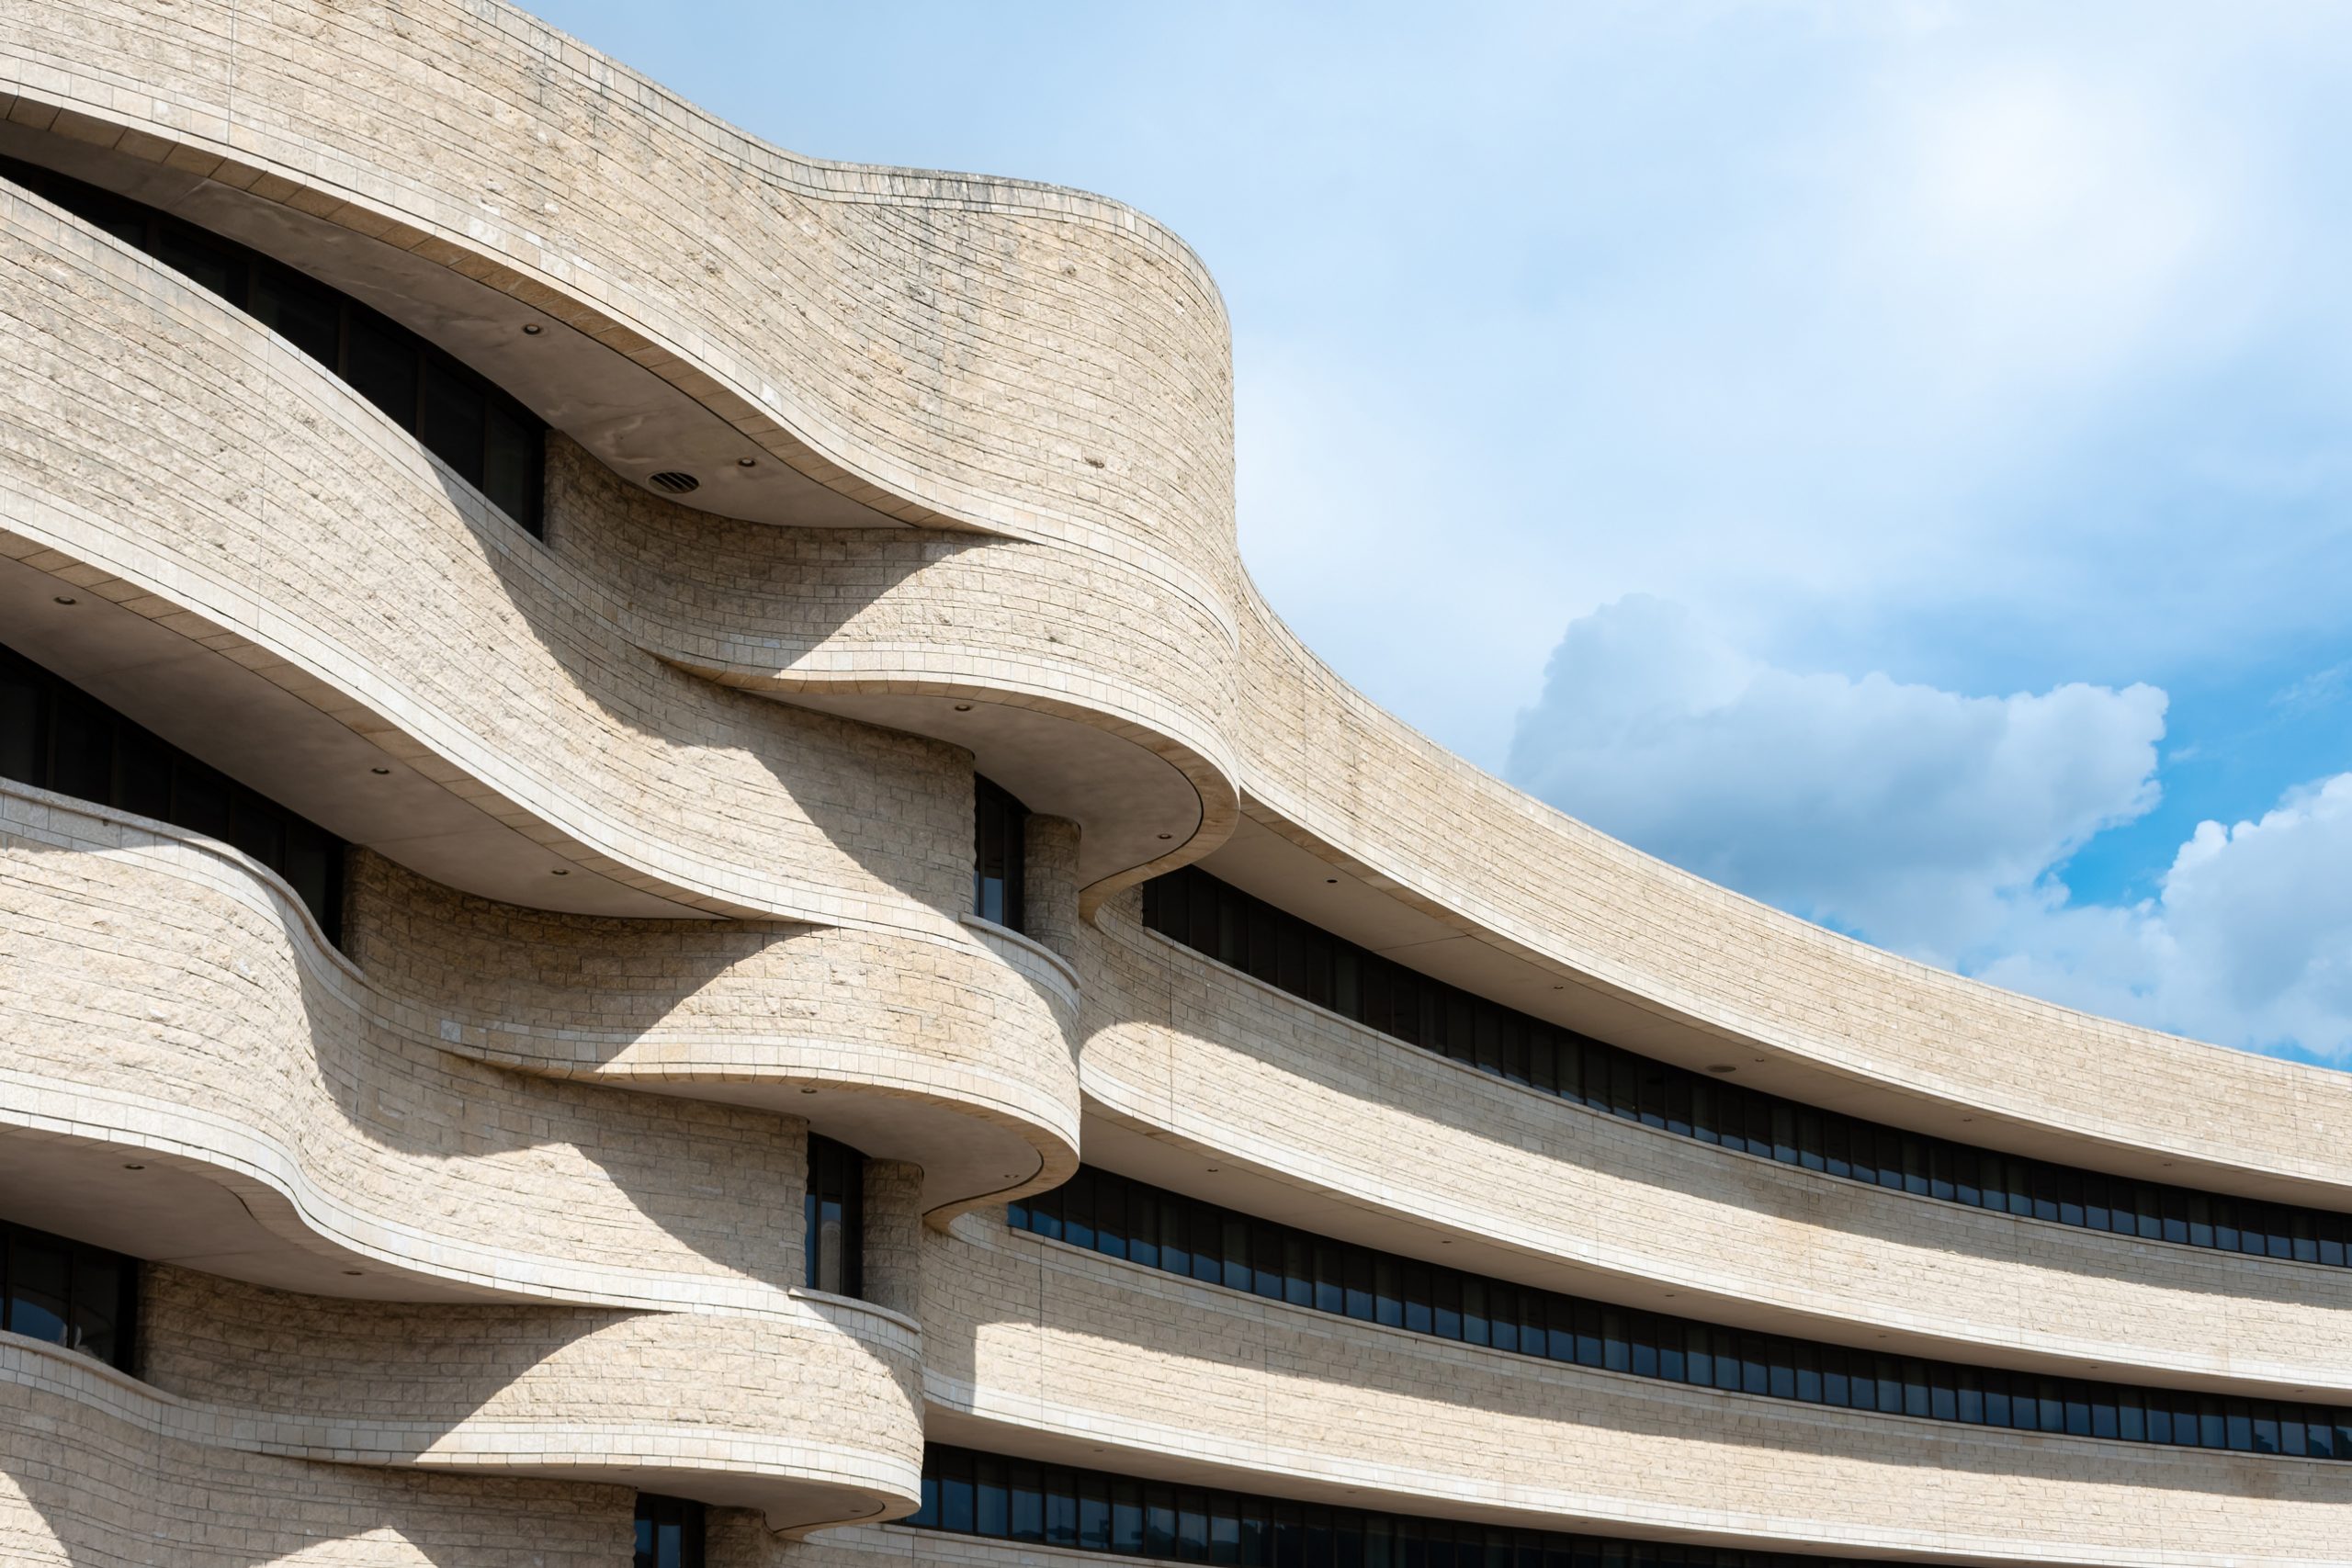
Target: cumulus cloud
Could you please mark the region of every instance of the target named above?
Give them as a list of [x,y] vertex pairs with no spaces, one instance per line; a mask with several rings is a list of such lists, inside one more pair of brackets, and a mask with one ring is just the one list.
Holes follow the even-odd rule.
[[2352,1063],[2352,772],[2292,790],[2260,818],[2228,825],[2205,820],[2177,851],[2155,897],[2130,907],[2052,907],[2024,912],[2007,932],[2007,951],[1980,967],[1980,977],[2077,1006],[2222,1043]]
[[1746,656],[1669,602],[1633,596],[1574,622],[1552,655],[1540,701],[1520,716],[1508,769],[1511,779],[1567,811],[1673,862],[1801,914],[1947,964],[1961,961],[2005,921],[2007,908],[2097,830],[2143,813],[2155,800],[2156,742],[2163,734],[2165,694],[2150,687],[2061,686],[2046,694],[1981,698],[1871,675],[1801,674]]
[[2060,685],[2043,694],[1968,695],[1885,677],[1794,672],[1747,654],[1669,602],[1623,598],[1572,623],[1552,656],[1540,701],[1519,715],[1509,774],[1547,801],[1668,860],[1796,913],[1891,948],[2024,991],[2223,1043],[2352,1058],[2352,773],[2291,792],[2257,821],[2202,823],[2177,852],[2154,897],[2132,905],[2075,904],[2062,880],[2065,859],[2100,829],[2143,816],[2155,802],[2166,696],[2151,686]]

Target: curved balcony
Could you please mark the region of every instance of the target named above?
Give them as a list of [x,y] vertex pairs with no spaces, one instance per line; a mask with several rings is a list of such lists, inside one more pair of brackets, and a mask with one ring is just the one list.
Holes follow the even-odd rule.
[[256,1562],[359,1562],[417,1568],[458,1562],[529,1561],[558,1568],[605,1568],[629,1537],[631,1495],[617,1487],[300,1461],[243,1447],[220,1411],[157,1391],[68,1352],[0,1334],[0,1555],[12,1564],[171,1563],[177,1568],[250,1568]]
[[[394,29],[288,0],[259,6],[209,0],[159,17],[124,0],[73,0],[10,17],[0,47],[13,65],[6,117],[83,164],[132,165],[141,194],[345,287],[370,288],[626,474],[640,478],[693,447],[732,468],[740,451],[782,459],[711,478],[703,498],[729,514],[790,519],[823,496],[820,517],[944,523],[1189,561],[1231,558],[1230,386],[1226,314],[1211,278],[1181,241],[1124,204],[1035,183],[817,162],[759,142],[516,9],[433,3]],[[681,266],[676,231],[644,217],[684,208],[696,214],[694,253]],[[557,329],[525,345],[515,329],[524,321]],[[107,73],[85,71],[100,37]]]
[[[943,1053],[923,1083],[921,1037],[888,1032],[901,1012],[794,945],[807,934],[664,923],[637,935],[643,972],[571,989],[550,1010],[566,963],[584,958],[576,927],[504,998],[453,963],[447,1000],[395,987],[431,972],[435,949],[401,954],[401,938],[452,914],[438,941],[502,932],[496,908],[454,909],[412,884],[394,897],[380,862],[353,896],[356,929],[395,984],[383,986],[324,944],[288,889],[225,845],[40,792],[0,785],[0,852],[10,931],[0,996],[14,1023],[0,1052],[0,1152],[17,1219],[139,1256],[312,1293],[423,1298],[489,1294],[642,1307],[769,1311],[800,1273],[797,1227],[781,1222],[801,1190],[799,1117],[777,1113],[785,1103],[925,1153],[934,1208],[1058,1179],[1069,1166],[1067,1045],[1045,1004],[1026,1003],[1035,1077],[1017,1078],[1019,1032],[1000,1030],[996,1064]],[[966,1007],[986,1008],[985,975],[1009,1009],[1026,983],[977,963],[942,978]],[[829,1009],[821,1035],[775,1027],[783,976]],[[618,1057],[617,1081],[659,1096],[514,1073],[600,1078]],[[556,931],[506,927],[487,951]]]
[[[421,29],[463,62],[462,85],[419,52],[290,4],[262,13],[132,20],[103,0],[0,29],[0,51],[19,62],[0,149],[145,201],[282,260],[371,305],[465,360],[582,445],[639,500],[657,477],[689,472],[694,489],[672,512],[868,532],[910,523],[1050,546],[1051,570],[989,561],[971,533],[935,535],[923,550],[941,568],[889,594],[924,635],[876,639],[869,626],[839,626],[813,646],[803,605],[782,631],[673,622],[654,650],[731,683],[965,747],[1034,807],[1082,823],[1088,901],[1221,840],[1238,816],[1226,721],[1238,634],[1222,599],[1233,575],[1228,354],[1223,307],[1199,262],[1166,231],[1116,202],[1029,184],[818,164],[765,146],[683,105],[519,12],[446,7]],[[40,63],[79,58],[83,31],[136,26],[143,47],[121,64],[142,86],[90,96]],[[664,239],[614,216],[675,200],[682,174],[709,200],[702,268],[682,274]],[[485,112],[494,78],[546,110],[598,120],[594,153],[568,158],[518,120]],[[313,73],[323,69],[346,96],[370,77],[389,100],[441,107],[401,131],[324,113]],[[1032,649],[948,629],[1017,603],[1036,618]],[[1167,615],[1104,616],[1091,598],[1110,580],[1134,580],[1120,609],[1166,602]],[[859,597],[898,569],[878,551],[856,580]],[[1003,598],[1007,572],[1044,593]]]
[[1065,973],[1016,936],[974,928],[968,945],[930,948],[883,932],[778,922],[650,921],[557,914],[497,904],[431,883],[379,856],[355,856],[344,946],[372,984],[370,1004],[404,1037],[514,1071],[789,1114],[876,1158],[907,1161],[923,1169],[922,1207],[938,1223],[978,1201],[1057,1184],[1075,1168],[1078,1134],[1076,1074],[1070,1043],[1079,999]]
[[[944,913],[960,904],[972,759],[1042,810],[1082,823],[1081,878],[1113,887],[1231,828],[1238,802],[1217,724],[1235,633],[1198,589],[1044,546],[975,549],[972,536],[777,529],[691,513],[625,489],[568,442],[556,441],[548,519],[555,548],[537,547],[348,387],[217,299],[28,197],[0,197],[28,258],[5,279],[26,327],[0,368],[21,403],[57,411],[60,423],[15,432],[0,482],[0,552],[18,563],[0,581],[20,646],[146,724],[334,829],[449,884],[512,902],[611,916],[720,912],[900,930],[962,942]],[[847,807],[848,780],[881,775],[899,806],[888,823]],[[210,431],[258,422],[237,452],[216,451]]]
[[973,751],[978,769],[1037,811],[1080,823],[1077,878],[1089,911],[1105,895],[1224,839],[1239,815],[1228,727],[1238,631],[1215,593],[1189,573],[1054,545],[926,531],[777,529],[694,513],[632,490],[578,449],[560,445],[550,468],[566,551],[622,604],[626,635],[666,661],[730,687],[950,742]]
[[933,1439],[1084,1465],[1400,1512],[1736,1546],[1951,1562],[2050,1564],[2301,1564],[2329,1560],[2352,1489],[2352,1472],[2332,1461],[2240,1455],[2015,1433],[1678,1388],[1621,1374],[1542,1364],[1234,1294],[1002,1231],[967,1215],[938,1247],[954,1288],[932,1292],[926,1385]]
[[704,1313],[635,1313],[530,1305],[398,1304],[289,1294],[166,1268],[152,1270],[142,1303],[147,1382],[205,1411],[215,1430],[238,1449],[284,1457],[618,1484],[761,1510],[777,1530],[904,1513],[921,1500],[920,1334],[909,1321],[864,1303],[797,1292],[783,1310],[755,1317]]
[[1124,906],[1097,921],[1091,991],[1110,1020],[1091,1032],[1081,1057],[1089,1157],[1271,1219],[1493,1275],[1722,1323],[1951,1360],[2181,1386],[2333,1400],[2352,1390],[2352,1273],[2154,1244],[1936,1201],[1712,1146],[1573,1105],[1385,1037],[1142,930]]

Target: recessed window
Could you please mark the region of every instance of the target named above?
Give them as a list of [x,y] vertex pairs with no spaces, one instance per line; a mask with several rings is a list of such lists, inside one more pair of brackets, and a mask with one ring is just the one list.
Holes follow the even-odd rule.
[[2338,1453],[2331,1434],[2352,1427],[2352,1409],[2267,1400],[2244,1403],[2244,1421],[2153,1426],[2142,1413],[2171,1397],[2165,1392],[1877,1354],[1834,1344],[1749,1332],[1514,1284],[1268,1222],[1086,1165],[1059,1188],[1006,1205],[1013,1228],[1259,1297],[1521,1355],[1730,1392],[1961,1424],[2005,1426],[2116,1440],[2199,1443],[2238,1451],[2352,1459],[2352,1444]]
[[[1849,1559],[1599,1538],[1581,1534],[1421,1517],[1297,1501],[1027,1461],[934,1444],[925,1447],[921,1509],[902,1523],[917,1529],[1124,1556],[1244,1568],[1848,1568]],[[1875,1559],[1875,1568],[1899,1568],[1899,1560]]]
[[157,819],[232,844],[280,875],[311,911],[330,942],[339,942],[345,841],[168,743],[22,655],[0,646],[0,776]]
[[639,1493],[636,1505],[634,1568],[705,1568],[705,1506],[700,1502],[659,1495]]
[[808,1183],[805,1200],[805,1282],[808,1288],[851,1297],[862,1296],[864,1156],[854,1148],[813,1134],[808,1138]]
[[456,358],[358,301],[272,259],[150,207],[30,164],[0,157],[0,177],[29,190],[156,259],[247,312],[357,390],[527,532],[543,536],[543,471],[547,425],[524,406]]
[[1342,941],[1194,867],[1186,867],[1145,884],[1142,910],[1146,927],[1293,996],[1331,1010],[1399,1041],[1626,1120],[1843,1179],[2036,1220],[2160,1241],[2338,1267],[2352,1266],[2352,1216],[2128,1180],[2019,1157],[1805,1106],[1640,1056],[1480,998]]
[[975,863],[973,911],[981,918],[1015,931],[1025,930],[1023,916],[1026,807],[992,781],[975,775]]
[[19,1225],[0,1222],[0,1328],[46,1343],[61,1346],[124,1371],[133,1368],[137,1316],[138,1262],[125,1256]]

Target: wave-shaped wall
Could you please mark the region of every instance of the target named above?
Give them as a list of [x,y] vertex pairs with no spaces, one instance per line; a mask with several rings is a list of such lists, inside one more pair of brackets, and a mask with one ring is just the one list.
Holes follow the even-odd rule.
[[[78,49],[122,19],[103,4],[37,7],[6,38],[20,121],[326,218],[467,276],[594,316],[589,298],[622,303],[659,348],[639,354],[713,396],[752,362],[802,400],[808,429],[853,427],[880,447],[926,419],[933,446],[996,453],[931,498],[902,470],[899,501],[1126,563],[1239,637],[1229,664],[1205,631],[1159,694],[1098,693],[1104,726],[1125,727],[1178,688],[1193,694],[1154,735],[1204,794],[1193,853],[1213,848],[1236,815],[1216,782],[1230,767],[1259,822],[1382,896],[1539,973],[1572,977],[1577,998],[1673,1054],[1745,1043],[1766,1054],[1760,1078],[1852,1099],[1915,1124],[1973,1110],[1979,1140],[2109,1166],[2164,1151],[2180,1179],[2326,1201],[2352,1186],[2325,1131],[2346,1117],[2346,1091],[2326,1078],[2057,1010],[1899,961],[1675,873],[1495,784],[1381,714],[1304,651],[1250,590],[1231,551],[1225,398],[1174,391],[1223,381],[1223,326],[1196,264],[1149,223],[1108,202],[1014,184],[824,167],[753,144],[515,12],[435,7],[404,45],[292,3],[244,16],[232,46],[223,13],[199,7],[118,52],[114,83],[67,70]],[[980,687],[995,683],[962,635],[871,638],[880,621],[808,649],[806,616],[763,615],[747,631],[667,625],[662,641],[718,679],[808,688],[827,664],[952,696],[948,665]],[[675,236],[628,221],[659,173],[667,210],[684,172],[803,186],[808,213],[763,198],[719,202],[700,270],[654,265],[645,248]],[[1086,423],[1030,398],[1077,398],[1100,420],[1183,446],[1131,473],[1036,460],[1035,440]],[[1066,242],[1119,249],[1117,310],[1081,310],[997,224],[1057,226]],[[990,321],[963,349],[973,380],[885,380],[869,364],[876,339],[936,329],[950,316]],[[819,303],[888,276],[940,279],[907,289],[922,327],[869,315],[810,361]],[[999,551],[974,549],[989,565],[976,593],[919,572],[879,595],[901,628],[1002,593]],[[928,254],[803,242],[922,211]],[[992,650],[1015,706],[1072,676],[1050,651],[1034,679],[1016,648]],[[1170,662],[1133,647],[1087,671],[1113,682]],[[503,83],[532,114],[495,115],[481,83]],[[308,92],[324,58],[339,61],[341,97]],[[401,96],[445,113],[354,112]],[[1058,337],[1070,355],[1039,357],[1035,344]]]
[[[565,1502],[536,1551],[603,1561],[631,1484],[761,1509],[718,1532],[746,1561],[779,1529],[909,1507],[924,1432],[1083,1463],[1483,1518],[1582,1522],[1647,1536],[1990,1563],[2328,1562],[2344,1482],[2312,1462],[1951,1428],[1653,1386],[1295,1314],[991,1230],[974,1206],[1055,1184],[1087,1157],[1306,1228],[1700,1316],[1993,1363],[2323,1399],[2348,1386],[2344,1272],[2132,1243],[1835,1183],[1539,1100],[1275,993],[1138,930],[1125,888],[1192,860],[1353,942],[1628,1049],[1914,1130],[2134,1178],[2338,1208],[2352,1202],[2346,1081],[2078,1015],[1905,963],[1669,869],[1485,777],[1381,712],[1300,647],[1248,581],[1234,543],[1227,322],[1199,260],[1151,220],[1106,199],[1017,182],[817,163],[762,144],[496,0],[350,8],[301,0],[37,0],[0,15],[0,150],[172,210],[383,310],[548,421],[545,539],[533,538],[327,369],[161,264],[34,197],[0,190],[0,605],[12,646],[356,846],[341,953],[266,874],[220,845],[28,789],[0,789],[0,1165],[22,1219],[156,1259],[149,1388],[10,1340],[0,1541],[30,1559],[136,1562],[212,1528],[190,1493],[296,1498],[253,1551],[435,1562]],[[874,1156],[896,1312],[799,1289],[803,1149],[812,1129]],[[968,916],[976,773],[1034,808],[1030,933]],[[362,1539],[327,1515],[373,1506],[402,1521]],[[749,1392],[726,1408],[692,1386],[712,1368]]]

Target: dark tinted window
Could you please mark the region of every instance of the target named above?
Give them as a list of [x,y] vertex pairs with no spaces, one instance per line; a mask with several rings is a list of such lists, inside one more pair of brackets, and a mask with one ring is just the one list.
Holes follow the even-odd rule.
[[[2352,1265],[2352,1221],[2333,1212],[2277,1206],[2117,1179],[1917,1134],[1765,1095],[1643,1057],[1487,1001],[1336,938],[1192,866],[1146,883],[1142,907],[1146,927],[1307,1001],[1328,1007],[1403,1042],[1623,1118],[1843,1179],[2028,1218],[2174,1243],[2339,1267]],[[1246,944],[1224,942],[1220,933],[1238,929],[1253,933]]]
[[480,484],[486,447],[487,391],[482,382],[453,363],[435,356],[426,358],[424,367],[424,394],[417,433],[420,439],[462,475]]
[[703,1568],[705,1562],[705,1511],[702,1503],[686,1499],[639,1493],[636,1503],[634,1568]]
[[[1046,1467],[934,1444],[925,1449],[921,1510],[902,1522],[914,1528],[1150,1559],[1253,1568],[1842,1568],[1851,1560],[1624,1540],[1426,1518],[1283,1500],[1219,1489],[1176,1485],[1091,1471]],[[995,1492],[1010,1475],[1010,1506],[998,1504]],[[1901,1559],[1873,1559],[1878,1568],[1902,1568]]]
[[493,398],[485,406],[485,446],[480,488],[487,498],[512,517],[521,519],[536,515],[545,437],[543,429],[515,405]]
[[316,361],[332,367],[339,363],[344,310],[339,294],[286,268],[264,265],[254,266],[250,312]]
[[112,711],[61,681],[56,687],[52,705],[48,786],[82,799],[108,801],[113,795],[113,756],[116,719]]
[[0,646],[0,776],[158,819],[232,844],[285,878],[331,941],[339,941],[344,842],[325,830],[178,750],[22,655]]
[[[161,219],[147,247],[157,259],[205,288],[243,308],[247,302],[246,270],[236,249],[185,225]],[[68,205],[48,188],[40,188],[40,194]],[[62,184],[51,175],[51,184]]]
[[1026,808],[1019,800],[989,780],[975,776],[975,859],[973,911],[981,918],[1016,931],[1023,930],[1025,836]]
[[[2153,1426],[2141,1413],[2178,1396],[2163,1390],[2036,1378],[1946,1362],[1870,1355],[1837,1345],[1744,1331],[1513,1284],[1271,1223],[1083,1165],[1063,1187],[1006,1206],[1012,1227],[1258,1296],[1519,1354],[1728,1391],[1872,1412],[2131,1441],[2177,1441],[2257,1453],[2327,1454],[2333,1445],[2307,1436],[2352,1420],[2352,1411],[2287,1402],[2239,1402],[2244,1419],[2204,1422]],[[1153,1214],[1159,1234],[1190,1236],[1190,1247],[1137,1250],[1109,1216]]]
[[344,373],[349,383],[396,423],[412,429],[417,424],[422,366],[406,333],[372,311],[356,309],[350,311]]
[[138,248],[259,320],[355,389],[535,536],[541,532],[545,425],[526,409],[450,355],[362,304],[282,265],[153,209],[33,165],[0,157],[0,177],[25,187]]
[[17,656],[0,657],[0,776],[29,784],[46,776],[44,707],[53,679],[47,671]]
[[805,1199],[805,1282],[809,1288],[849,1296],[862,1295],[864,1156],[854,1149],[813,1134],[808,1136],[808,1178]]
[[58,1344],[128,1371],[132,1369],[138,1262],[122,1255],[0,1221],[0,1328],[47,1343]]

